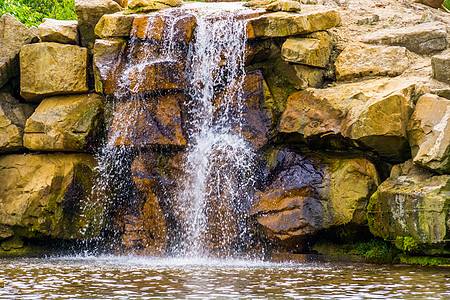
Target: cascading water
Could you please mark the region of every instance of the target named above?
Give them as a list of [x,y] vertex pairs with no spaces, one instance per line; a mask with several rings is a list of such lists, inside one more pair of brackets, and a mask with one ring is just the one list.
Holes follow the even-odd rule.
[[[183,76],[187,125],[186,130],[187,147],[183,154],[183,177],[177,183],[170,196],[181,236],[172,253],[184,256],[206,256],[210,250],[224,250],[226,254],[237,248],[247,233],[244,214],[251,200],[252,168],[255,153],[242,134],[243,83],[246,74],[244,65],[246,45],[246,19],[241,17],[239,11],[245,10],[240,3],[225,3],[209,5],[189,4],[186,8],[161,11],[147,22],[144,34],[138,32],[139,28],[134,28],[127,47],[119,61],[124,61],[114,97],[115,111],[107,142],[100,156],[100,167],[104,177],[97,187],[104,190],[117,185],[122,203],[132,194],[124,192],[130,188],[122,185],[123,178],[129,176],[130,163],[136,150],[148,145],[133,145],[132,138],[124,141],[124,136],[132,136],[137,129],[131,124],[154,107],[154,101],[146,101],[148,94],[141,89],[147,82],[148,69],[160,64],[178,66],[181,57],[186,59]],[[185,22],[186,15],[195,18],[196,26],[193,41],[181,47],[178,22]],[[162,17],[165,23],[163,33],[157,27]],[[124,109],[117,109],[122,103],[132,103]],[[158,92],[150,97],[158,97],[166,92]],[[153,75],[158,72],[157,67],[153,69]]]

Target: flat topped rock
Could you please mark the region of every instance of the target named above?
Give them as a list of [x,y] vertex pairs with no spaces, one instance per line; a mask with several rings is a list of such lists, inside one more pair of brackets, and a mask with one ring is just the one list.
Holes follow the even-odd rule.
[[444,25],[437,23],[423,23],[423,24],[395,29],[391,29],[381,30],[367,35],[361,40],[366,43],[377,44],[384,44],[396,46],[402,46],[413,52],[420,54],[428,54],[444,50],[447,48],[447,33]]
[[43,42],[56,42],[66,44],[73,44],[77,45],[79,40],[78,29],[78,21],[71,21],[48,19],[44,19],[44,22],[38,26],[38,30],[39,36]]

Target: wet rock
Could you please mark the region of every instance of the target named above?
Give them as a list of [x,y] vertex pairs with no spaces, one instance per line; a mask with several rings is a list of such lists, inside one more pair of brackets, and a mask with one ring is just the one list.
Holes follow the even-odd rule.
[[293,72],[288,72],[293,75],[290,79],[291,83],[293,84],[296,89],[300,90],[305,89],[309,87],[319,88],[323,84],[324,80],[325,70],[323,69],[317,68],[301,65],[292,65]]
[[397,76],[403,73],[408,68],[409,62],[407,55],[406,48],[402,47],[372,46],[359,43],[347,46],[341,54],[337,58],[335,64],[337,80],[349,80],[360,77],[369,76]]
[[114,116],[110,130],[108,140],[118,147],[119,145],[138,147],[146,147],[158,145],[169,146],[186,146],[186,141],[183,135],[180,105],[184,100],[183,94],[165,94],[167,95],[156,96],[145,99],[130,101],[120,102],[116,104]]
[[14,236],[12,237],[7,239],[1,242],[0,247],[5,251],[9,251],[15,249],[19,249],[23,247],[24,245],[23,241],[20,237],[16,236]]
[[24,146],[31,150],[38,151],[74,151],[93,150],[99,142],[103,118],[103,113],[102,96],[95,94],[84,94],[78,95],[57,96],[44,99],[33,114],[27,121],[24,131]]
[[449,194],[450,188],[450,175],[438,175],[414,165],[411,160],[404,164],[395,166],[391,172],[391,176],[379,186],[377,190],[370,199],[367,215],[371,232],[375,235],[391,241],[410,237],[419,249],[415,250],[431,255],[436,254],[449,254],[448,244],[445,240],[449,233],[448,207],[450,202]]
[[19,74],[19,53],[22,46],[38,41],[38,37],[24,25],[12,16],[9,14],[4,14],[0,19],[0,87],[4,86],[9,79]]
[[280,37],[297,35],[310,33],[312,32],[325,30],[339,25],[340,21],[340,17],[337,11],[324,6],[309,6],[304,8],[300,13],[278,12],[266,14],[254,19],[250,19],[248,23],[248,38],[267,37]]
[[14,231],[8,226],[2,225],[0,225],[0,240],[2,240],[13,236],[14,235]]
[[131,33],[131,37],[136,37],[140,39],[150,40],[160,42],[168,41],[169,39],[174,43],[179,43],[188,44],[193,37],[196,24],[196,18],[191,14],[185,14],[177,12],[167,13],[168,14],[156,13],[137,17],[134,19],[133,26]]
[[415,110],[410,119],[408,126],[408,137],[411,148],[414,163],[441,173],[450,173],[450,100],[435,95],[427,94],[419,98]]
[[287,106],[280,120],[279,133],[297,133],[313,147],[318,139],[336,137],[339,141],[339,136],[350,140],[341,140],[343,145],[339,143],[330,146],[340,148],[349,143],[346,147],[359,147],[372,149],[386,159],[396,161],[403,161],[409,157],[410,153],[406,132],[408,121],[414,106],[413,102],[417,80],[412,79],[384,79],[341,85],[326,89],[310,89],[292,94],[288,99]]
[[125,14],[122,12],[116,12],[118,13],[103,15],[95,27],[95,35],[103,39],[108,38],[129,38],[134,19],[138,15],[130,14]]
[[433,56],[431,59],[431,64],[433,72],[433,78],[442,82],[444,82],[450,84],[450,55],[436,55],[438,56]]
[[23,104],[8,94],[9,101],[8,102],[0,100],[0,153],[13,152],[24,149],[23,144],[23,138],[25,123],[27,119],[34,111],[33,107],[27,104]]
[[112,94],[118,89],[118,83],[125,63],[121,58],[124,52],[126,45],[126,40],[97,40],[95,41],[94,50],[93,63],[94,67],[95,89],[97,93]]
[[116,2],[112,0],[75,0],[75,9],[77,17],[79,24],[79,29],[81,37],[81,45],[87,46],[92,49],[95,39],[95,35],[94,30],[96,25],[103,15],[108,14],[112,14],[121,11],[122,7]]
[[128,8],[134,11],[139,12],[148,12],[161,9],[173,7],[178,7],[182,5],[183,1],[181,0],[157,0],[159,1],[153,0],[130,0],[128,4]]
[[21,235],[27,237],[39,237],[43,235],[63,239],[72,239],[98,237],[106,221],[105,212],[108,206],[108,199],[104,195],[98,198],[91,194],[94,180],[96,175],[94,169],[97,164],[93,156],[85,154],[70,154],[56,153],[54,154],[26,155],[8,155],[0,157],[0,200],[0,224],[10,226],[20,230]]
[[1,277],[0,279],[0,288],[4,288],[5,284],[3,279]]
[[23,47],[20,53],[20,64],[21,74],[20,88],[21,96],[29,101],[37,102],[46,97],[53,95],[64,94],[83,93],[88,91],[87,80],[87,49],[72,45],[66,45],[49,42],[27,45]]
[[78,21],[71,21],[48,19],[44,19],[42,23],[38,26],[38,30],[39,36],[42,42],[55,42],[65,44],[71,44],[78,45],[79,41],[78,26]]
[[327,32],[317,32],[305,37],[288,38],[283,44],[281,54],[282,59],[286,61],[311,66],[324,68],[328,65],[332,48],[331,38]]
[[129,73],[130,91],[133,94],[148,92],[174,90],[181,90],[185,88],[184,71],[184,61],[164,60],[156,60],[151,62],[147,62],[143,64],[132,67]]
[[269,177],[271,178],[264,189],[255,193],[255,203],[249,214],[254,218],[266,237],[273,243],[283,246],[291,250],[301,250],[302,242],[316,234],[319,230],[350,223],[364,225],[365,205],[379,183],[378,175],[373,164],[364,159],[339,159],[323,158],[316,156],[306,156],[287,150],[280,150],[276,157],[276,163]]
[[386,44],[388,45],[405,47],[411,51],[420,54],[429,54],[447,49],[447,35],[445,27],[437,23],[424,23],[418,25],[405,27],[396,29],[389,29],[377,31],[369,34],[364,37],[362,41],[366,43],[377,44]]

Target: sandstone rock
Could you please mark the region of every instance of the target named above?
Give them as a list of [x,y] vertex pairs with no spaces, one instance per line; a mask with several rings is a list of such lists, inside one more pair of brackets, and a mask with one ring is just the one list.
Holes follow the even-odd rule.
[[2,225],[0,225],[0,240],[2,240],[13,236],[14,235],[14,231],[8,226]]
[[390,29],[382,30],[371,33],[364,37],[362,41],[366,43],[379,44],[386,44],[388,45],[405,47],[411,51],[420,54],[430,54],[439,51],[445,50],[447,47],[447,34],[445,29],[442,25],[435,23],[425,23],[421,24],[397,29]]
[[367,147],[373,150],[386,159],[394,161],[403,161],[409,157],[410,149],[407,140],[406,131],[408,120],[413,111],[416,83],[418,79],[412,78],[408,79],[390,79],[372,80],[360,83],[347,84],[325,89],[310,89],[292,94],[288,99],[287,106],[280,120],[279,133],[299,133],[313,148],[322,139],[330,139],[334,144],[328,146],[333,148],[352,147],[358,146],[363,148]]
[[4,86],[9,79],[19,74],[19,61],[18,57],[21,47],[27,44],[38,41],[38,37],[25,26],[12,16],[9,14],[4,14],[0,19],[0,87]]
[[39,36],[42,42],[54,42],[66,44],[71,44],[78,45],[79,40],[78,29],[78,21],[68,21],[49,19],[44,19],[42,24],[38,25],[38,30]]
[[22,236],[31,237],[50,236],[55,238],[70,239],[98,237],[102,228],[106,222],[105,211],[108,205],[106,197],[95,198],[91,194],[95,172],[96,161],[93,156],[85,154],[67,154],[58,153],[54,154],[28,155],[9,155],[0,157],[0,216],[0,224],[11,226],[19,230]]
[[91,150],[95,149],[99,141],[103,116],[102,96],[95,94],[83,94],[79,95],[57,96],[44,99],[37,108],[31,117],[27,120],[24,132],[24,146],[31,150],[38,151],[76,151]]
[[127,15],[122,12],[116,12],[118,13],[103,15],[95,27],[95,35],[103,39],[108,38],[119,38],[117,37],[129,38],[134,19],[138,15],[131,14]]
[[140,100],[121,102],[117,103],[113,119],[108,138],[110,142],[117,146],[121,145],[139,147],[145,147],[157,145],[170,146],[185,146],[186,142],[182,130],[180,104],[184,102],[184,97],[180,94],[167,94],[165,95],[152,97],[145,100]]
[[33,44],[24,46],[20,53],[20,64],[21,74],[20,88],[21,96],[27,100],[35,102],[39,102],[43,98],[53,95],[64,94],[83,93],[88,91],[87,80],[87,49],[76,46],[47,42],[45,43]]
[[121,6],[116,2],[112,0],[75,0],[75,9],[77,16],[79,24],[79,29],[81,37],[81,44],[90,48],[92,48],[95,40],[94,28],[103,15],[107,14],[111,14],[122,10]]
[[95,88],[97,93],[112,94],[118,89],[118,84],[124,65],[124,61],[120,59],[124,52],[126,45],[126,40],[100,40],[96,39],[94,47],[94,51],[93,62],[94,68]]
[[272,11],[274,12],[279,11],[292,12],[296,12],[301,11],[301,7],[300,3],[296,1],[284,0],[277,0],[265,6],[266,11]]
[[173,7],[178,7],[182,5],[183,1],[181,0],[157,0],[159,1],[153,0],[130,0],[128,4],[128,8],[134,11],[143,12],[147,12],[166,8]]
[[440,81],[450,84],[450,55],[436,55],[438,56],[434,56],[431,58],[431,62],[433,73],[433,78]]
[[391,76],[397,76],[403,73],[408,68],[409,62],[407,55],[406,48],[402,47],[370,46],[372,45],[358,44],[348,45],[338,57],[335,63],[337,80],[349,80],[360,77],[369,76],[382,76],[386,75]]
[[305,8],[299,13],[277,12],[263,15],[257,18],[250,19],[248,23],[248,38],[267,37],[280,37],[297,35],[310,33],[312,32],[325,30],[339,25],[340,21],[340,17],[337,11],[324,6],[310,6]]
[[371,194],[375,191],[379,181],[374,165],[364,159],[334,159],[304,156],[288,150],[280,150],[276,157],[276,164],[268,178],[272,178],[264,189],[255,194],[255,203],[249,214],[254,217],[268,239],[278,245],[286,247],[290,250],[301,250],[302,241],[316,234],[319,230],[351,223],[360,225],[364,224],[365,206]]
[[411,160],[404,164],[396,166],[392,169],[390,177],[379,186],[377,190],[370,199],[367,215],[370,229],[373,234],[390,241],[410,236],[419,247],[418,251],[428,254],[449,254],[448,248],[444,251],[445,238],[450,232],[449,227],[448,208],[450,201],[449,193],[450,189],[450,175],[437,175],[414,165]]
[[184,73],[184,65],[182,61],[164,60],[158,60],[151,62],[146,62],[143,64],[132,67],[129,73],[130,91],[133,94],[156,91],[175,90],[181,90],[185,88]]
[[281,56],[283,60],[290,62],[307,65],[309,66],[325,68],[328,64],[332,48],[331,38],[327,32],[317,32],[304,38],[302,37],[288,38],[283,44],[281,52]]
[[323,84],[323,80],[325,73],[324,69],[317,68],[301,65],[292,65],[293,72],[289,72],[294,76],[290,78],[290,82],[294,85],[295,88],[300,90],[305,89],[309,87],[319,88]]
[[414,163],[441,173],[450,173],[450,100],[439,97],[435,95],[428,94],[419,98],[415,110],[410,119],[408,126],[408,137],[412,152]]
[[137,17],[134,19],[133,26],[131,33],[131,37],[136,37],[140,39],[151,40],[161,42],[167,41],[169,40],[174,43],[180,43],[187,44],[193,37],[196,24],[196,18],[192,14],[182,13],[175,11],[170,13],[155,13]]
[[33,112],[33,107],[29,105],[20,103],[16,100],[18,102],[0,102],[0,153],[13,152],[24,149],[23,144],[23,138],[25,123],[27,119]]
[[122,7],[125,8],[128,6],[128,0],[113,0],[116,2]]

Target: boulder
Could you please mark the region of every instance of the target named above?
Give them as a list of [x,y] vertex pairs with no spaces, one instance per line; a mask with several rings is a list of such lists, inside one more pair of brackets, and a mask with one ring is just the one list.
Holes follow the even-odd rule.
[[394,46],[399,46],[404,47],[413,52],[420,54],[429,54],[447,49],[447,33],[445,28],[442,24],[434,23],[423,23],[421,24],[395,29],[387,29],[376,31],[365,36],[362,41],[366,43],[377,44],[384,44]]
[[138,15],[130,14],[125,14],[122,12],[116,12],[118,13],[103,15],[95,27],[94,34],[102,39],[109,38],[129,38],[134,19]]
[[77,151],[94,150],[98,145],[102,127],[103,115],[102,96],[95,94],[82,94],[78,95],[56,96],[44,99],[39,105],[36,110],[27,121],[24,131],[24,146],[30,150],[39,151]]
[[182,5],[184,1],[180,0],[129,0],[128,4],[128,8],[134,11],[139,12],[148,12],[161,9],[173,7],[178,7]]
[[250,19],[247,26],[248,34],[248,38],[269,37],[280,37],[291,36],[310,33],[325,30],[334,27],[340,24],[340,14],[335,10],[325,6],[309,6],[304,8],[300,13],[281,12],[269,13],[256,18]]
[[256,221],[258,226],[272,243],[283,246],[290,250],[301,250],[303,242],[313,236],[320,230],[348,224],[365,225],[365,208],[369,198],[376,189],[379,183],[378,176],[374,165],[365,159],[337,159],[303,155],[287,150],[280,150],[275,156],[275,164],[269,174],[270,179],[265,188],[255,193],[255,205],[251,208],[250,214]]
[[71,44],[78,45],[79,41],[78,26],[78,21],[71,21],[48,19],[44,19],[42,24],[38,25],[38,33],[40,38],[42,42],[55,42],[65,44]]
[[156,13],[140,16],[134,19],[131,36],[139,39],[150,40],[160,42],[164,42],[179,43],[186,44],[190,42],[194,35],[194,31],[196,26],[196,20],[195,16],[191,14],[174,11],[175,12],[160,13]]
[[72,45],[67,45],[48,42],[28,45],[23,47],[20,53],[20,67],[21,71],[20,76],[20,92],[22,97],[29,101],[38,102],[42,99],[52,95],[65,94],[84,93],[88,91],[87,80],[87,59],[88,61],[87,49]]
[[6,84],[9,79],[19,74],[19,53],[22,47],[27,44],[38,41],[38,37],[24,25],[12,16],[9,14],[4,14],[0,19],[0,88]]
[[433,74],[433,78],[439,81],[444,82],[450,84],[450,55],[436,55],[431,58],[431,62]]
[[332,48],[332,43],[330,35],[326,32],[317,32],[304,37],[297,37],[289,38],[283,43],[281,51],[281,56],[283,60],[294,63],[323,68],[327,67],[329,61]]
[[124,61],[121,59],[125,52],[126,40],[101,40],[97,39],[94,46],[93,67],[94,67],[95,89],[97,93],[108,94],[113,94],[119,88],[118,83],[121,76],[121,72],[124,67]]
[[128,6],[128,0],[113,0],[116,2],[122,7],[125,8]]
[[155,96],[146,99],[130,101],[118,102],[115,108],[113,119],[108,138],[109,142],[117,146],[121,146],[146,147],[158,145],[167,146],[186,146],[186,141],[183,135],[180,105],[184,103],[184,96],[181,94],[165,94],[167,95]]
[[435,95],[427,94],[419,98],[414,112],[409,120],[408,129],[408,139],[411,147],[413,160],[415,164],[422,166],[440,173],[450,173],[450,100]]
[[398,241],[407,237],[411,240],[410,247],[417,251],[430,255],[441,254],[449,254],[447,238],[450,232],[450,220],[448,210],[450,203],[450,175],[438,175],[414,165],[410,159],[406,164],[394,166],[388,179],[381,184],[371,198],[367,210],[367,214],[370,230],[374,235],[390,241]]
[[8,102],[0,100],[0,153],[20,151],[24,149],[23,144],[23,138],[25,123],[34,110],[31,105],[20,103],[11,96],[9,95],[11,100]]
[[71,154],[55,153],[56,154],[24,155],[9,155],[0,157],[0,216],[0,224],[14,227],[21,236],[30,237],[48,236],[61,239],[76,239],[94,237],[99,237],[106,220],[107,197],[93,197],[92,189],[96,175],[94,169],[97,164],[93,156],[85,154]]
[[275,1],[270,3],[264,6],[264,8],[268,11],[277,12],[275,11],[295,12],[301,11],[301,6],[299,2],[298,1],[282,0],[277,0]]
[[75,0],[75,9],[77,17],[79,24],[79,29],[81,37],[81,45],[87,46],[92,49],[95,39],[95,35],[94,30],[96,25],[103,15],[108,14],[112,14],[122,10],[122,7],[116,2],[112,0]]
[[371,149],[387,160],[400,161],[408,159],[410,152],[406,131],[409,118],[413,111],[418,79],[407,78],[405,79],[383,79],[340,85],[325,89],[310,89],[292,94],[288,100],[286,109],[281,117],[278,132],[286,134],[300,133],[301,140],[313,147],[324,147],[321,141],[334,140],[328,147],[336,148],[359,147]]
[[14,235],[14,231],[8,226],[2,225],[0,225],[0,240],[6,239],[13,236]]
[[397,76],[402,74],[408,67],[409,63],[406,48],[402,47],[376,46],[368,45],[357,43],[347,46],[341,54],[337,58],[335,64],[337,80],[349,80],[360,77],[369,76]]

